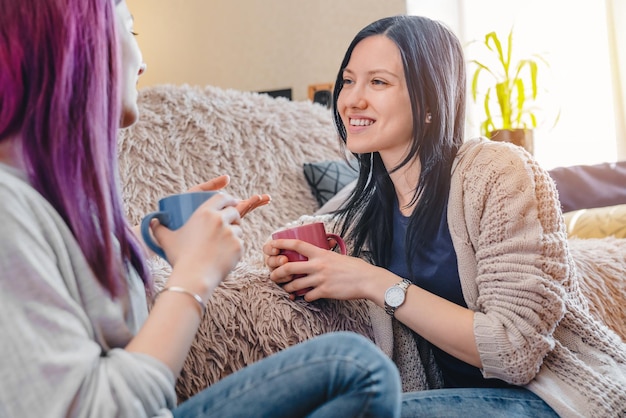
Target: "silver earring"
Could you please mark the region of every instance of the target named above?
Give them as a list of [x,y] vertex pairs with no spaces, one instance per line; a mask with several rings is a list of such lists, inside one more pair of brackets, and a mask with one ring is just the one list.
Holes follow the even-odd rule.
[[432,119],[432,115],[431,113],[427,113],[426,116],[426,123],[431,123]]

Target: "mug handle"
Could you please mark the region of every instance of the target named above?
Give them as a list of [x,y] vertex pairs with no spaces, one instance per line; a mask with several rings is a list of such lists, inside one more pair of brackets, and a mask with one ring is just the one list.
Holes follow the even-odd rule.
[[346,255],[347,251],[346,250],[346,246],[344,241],[340,236],[336,234],[328,233],[327,235],[327,239],[331,238],[335,240],[339,246],[341,254]]
[[162,225],[166,225],[169,220],[169,215],[165,212],[152,212],[147,215],[142,219],[141,226],[141,231],[142,237],[145,243],[151,250],[162,258],[168,260],[163,250],[153,239],[150,228],[150,224],[151,220],[156,218]]

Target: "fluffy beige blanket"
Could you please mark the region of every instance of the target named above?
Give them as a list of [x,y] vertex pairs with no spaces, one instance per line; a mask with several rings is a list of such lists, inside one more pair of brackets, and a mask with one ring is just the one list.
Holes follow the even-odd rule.
[[296,102],[254,93],[208,87],[175,86],[165,85],[142,89],[139,96],[140,119],[137,124],[121,132],[119,147],[120,165],[124,195],[130,220],[136,224],[148,212],[156,209],[158,199],[166,195],[186,191],[189,187],[222,174],[231,175],[231,183],[225,191],[239,197],[247,197],[254,194],[267,193],[272,196],[272,202],[248,215],[242,224],[247,244],[244,259],[259,261],[262,257],[259,243],[263,243],[276,228],[304,214],[312,214],[317,208],[317,203],[303,175],[302,163],[340,159],[339,143],[329,110],[319,105],[308,102]]
[[[269,281],[267,271],[262,265],[261,245],[273,230],[305,214],[312,214],[318,208],[302,173],[302,163],[340,158],[337,137],[327,108],[307,102],[293,102],[261,95],[212,87],[160,86],[141,90],[140,95],[141,120],[133,127],[122,132],[120,138],[120,165],[128,216],[137,224],[143,215],[155,209],[159,198],[171,193],[181,192],[198,183],[221,174],[230,174],[233,180],[227,191],[238,196],[269,192],[273,199],[271,204],[250,214],[243,222],[247,245],[244,259],[216,291],[211,300],[177,386],[178,395],[181,400],[244,366],[279,350],[319,334],[336,330],[352,330],[371,337],[371,326],[367,306],[362,302],[321,301],[311,304],[291,302],[282,290]],[[626,339],[626,239],[584,240],[571,240],[571,250],[582,276],[581,290],[590,297],[590,310]],[[152,266],[157,283],[164,283],[169,273],[169,265],[155,258]]]
[[[367,306],[360,302],[344,304],[328,301],[310,305],[291,302],[282,290],[269,281],[267,271],[262,264],[261,246],[273,231],[304,214],[312,214],[317,208],[317,203],[303,175],[302,166],[305,162],[341,159],[338,140],[328,108],[308,102],[294,102],[281,98],[213,87],[166,86],[142,89],[139,96],[140,119],[137,124],[121,132],[119,141],[120,171],[128,217],[136,225],[146,213],[156,209],[158,199],[169,194],[181,192],[198,183],[222,174],[229,174],[232,180],[226,191],[241,197],[265,192],[272,196],[272,202],[248,215],[243,222],[246,246],[242,262],[215,292],[178,384],[179,397],[183,399],[243,366],[293,344],[319,334],[335,330],[352,330],[370,336]],[[152,268],[157,285],[165,281],[171,269],[161,259],[153,259]]]
[[626,342],[626,239],[609,237],[607,238],[579,239],[569,239],[570,249],[579,273],[581,291],[588,298],[590,312],[618,334]]

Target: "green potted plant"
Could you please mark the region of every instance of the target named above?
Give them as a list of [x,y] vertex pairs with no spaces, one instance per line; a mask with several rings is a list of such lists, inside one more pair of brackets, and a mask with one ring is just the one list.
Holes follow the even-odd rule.
[[481,82],[485,76],[489,76],[490,82],[482,99],[484,118],[480,125],[481,134],[495,140],[508,141],[524,147],[533,154],[533,129],[537,127],[536,102],[538,93],[537,74],[540,63],[547,65],[546,61],[539,55],[534,55],[530,58],[514,59],[513,54],[513,32],[511,28],[504,47],[496,32],[486,34],[482,45],[491,52],[487,58],[491,58],[490,62],[476,59],[469,61],[475,68],[472,79],[471,92],[473,101],[478,104],[480,99],[479,90],[485,86]]

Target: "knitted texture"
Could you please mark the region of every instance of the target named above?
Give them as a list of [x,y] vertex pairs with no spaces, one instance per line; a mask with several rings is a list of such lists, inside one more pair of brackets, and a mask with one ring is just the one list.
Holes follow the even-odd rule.
[[626,415],[626,346],[614,332],[591,315],[587,300],[582,297],[576,265],[571,255],[554,185],[545,171],[522,149],[511,145],[482,140],[466,142],[459,155],[458,162],[454,168],[448,216],[451,233],[457,254],[462,287],[468,306],[476,311],[474,329],[485,377],[496,377],[518,385],[528,384],[528,388],[539,395],[562,416],[608,417]]

